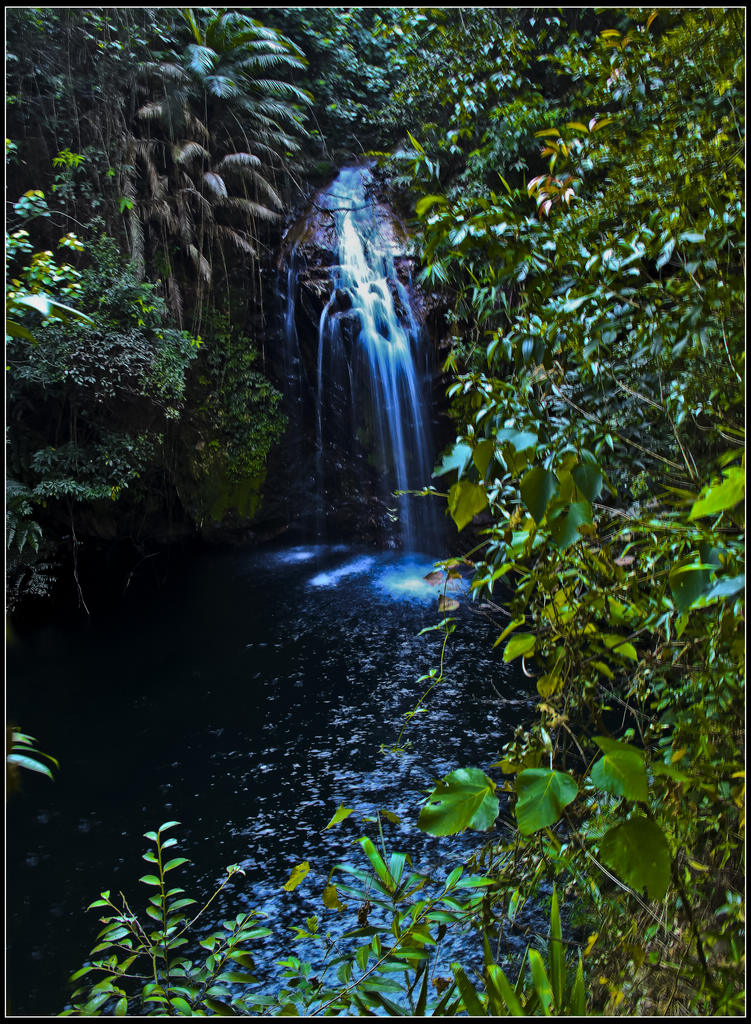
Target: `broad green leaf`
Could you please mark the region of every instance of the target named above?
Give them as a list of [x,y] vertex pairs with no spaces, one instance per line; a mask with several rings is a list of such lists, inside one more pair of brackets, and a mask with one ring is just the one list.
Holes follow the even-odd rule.
[[432,475],[436,477],[440,476],[452,471],[457,471],[460,477],[472,457],[473,453],[473,449],[468,445],[460,442],[454,445],[450,452],[445,455],[440,465],[436,467]]
[[[634,646],[622,636],[615,634],[604,634],[599,638],[609,650],[616,654],[633,661],[638,661],[638,655]],[[608,677],[612,678],[612,674]]]
[[[522,1005],[502,969],[496,965],[489,965],[487,969],[488,984],[491,991],[495,987],[496,993],[495,1001],[502,999],[511,1015],[518,1016],[524,1016],[524,1010]],[[501,1016],[501,1012],[497,1012],[495,1016]]]
[[6,327],[6,333],[12,337],[21,338],[30,342],[36,344],[36,340],[31,331],[14,321],[6,318],[5,329]]
[[423,831],[436,836],[452,835],[470,828],[476,830],[485,830],[491,828],[499,813],[499,802],[495,794],[496,784],[477,768],[456,769],[438,783],[418,817],[418,827]]
[[181,857],[171,859],[165,864],[163,869],[164,873],[173,869],[181,865],[189,862],[188,858]]
[[530,431],[520,430],[512,428],[502,428],[497,431],[496,436],[498,443],[510,443],[518,453],[536,447],[538,440],[538,435]]
[[157,876],[149,874],[150,875],[145,875],[139,878],[139,881],[145,884],[155,886],[160,886],[161,884],[160,880]]
[[31,757],[16,753],[12,753],[6,757],[6,761],[35,772],[45,774],[50,778],[54,780],[53,772],[45,765]]
[[554,1002],[554,996],[552,988],[546,972],[542,958],[537,950],[530,949],[528,953],[528,958],[535,990],[539,998],[543,1011],[544,1016],[550,1015]]
[[360,839],[360,844],[374,869],[379,879],[390,892],[394,890],[394,884],[389,872],[380,854],[373,843],[369,838],[365,837]]
[[348,817],[355,810],[346,808],[341,803],[334,815],[325,827],[324,831],[333,827]]
[[627,884],[640,893],[645,889],[650,899],[661,900],[669,886],[671,857],[665,836],[657,825],[644,816],[636,816],[610,830],[601,840],[599,850],[601,859]]
[[536,635],[528,633],[518,634],[511,638],[504,649],[503,658],[504,662],[509,662],[522,655],[528,654],[534,650],[536,642]]
[[572,502],[565,513],[550,520],[550,531],[554,542],[559,549],[564,549],[580,539],[579,527],[584,524],[592,524],[592,509],[588,501]]
[[603,757],[595,763],[590,774],[593,782],[599,787],[616,796],[622,796],[630,800],[646,802],[648,798],[647,778],[643,752],[630,744],[595,735],[594,740],[603,752]]
[[415,210],[418,216],[422,216],[426,211],[436,205],[446,205],[447,201],[446,196],[436,195],[427,195],[429,196],[424,196],[416,203]]
[[691,520],[716,514],[732,508],[745,497],[745,471],[739,467],[732,467],[725,472],[725,478],[722,482],[706,486],[702,491],[698,499],[693,505],[689,516]]
[[484,479],[489,464],[495,452],[495,441],[486,439],[479,442],[473,450],[473,460],[478,472],[480,479]]
[[515,812],[518,826],[523,835],[527,835],[553,824],[561,815],[564,808],[575,799],[578,793],[578,787],[573,778],[566,774],[549,769],[534,768],[524,770],[518,774],[516,781],[517,798]]
[[477,992],[467,976],[461,965],[457,963],[452,963],[451,966],[454,977],[465,1007],[469,1016],[486,1016],[487,1012]]
[[602,489],[603,483],[603,477],[599,468],[595,465],[591,463],[581,463],[572,470],[572,475],[577,488],[582,495],[590,502],[596,499],[599,495]]
[[706,592],[710,581],[710,573],[703,563],[698,565],[683,565],[672,570],[669,575],[669,583],[676,609],[679,613],[683,613],[693,606]]
[[309,862],[305,861],[295,867],[292,872],[288,881],[284,884],[283,889],[287,891],[293,891],[302,881],[310,870]]
[[722,600],[735,595],[745,588],[745,573],[734,577],[721,579],[704,595],[695,602],[699,607],[717,600]]
[[526,615],[521,616],[513,619],[496,640],[494,644],[494,647],[504,640],[507,636],[526,621]]
[[535,466],[525,474],[520,483],[520,490],[522,498],[525,504],[536,523],[540,523],[544,517],[549,502],[558,489],[558,482],[556,477],[552,472],[545,470],[540,466]]
[[460,531],[481,511],[488,506],[487,495],[482,487],[466,480],[460,480],[451,487],[448,498],[449,511],[456,524],[458,530]]
[[51,297],[43,293],[29,293],[14,296],[13,305],[22,305],[36,310],[46,317],[56,316],[66,322],[71,317],[91,325],[95,324],[92,318],[76,309],[59,302]]

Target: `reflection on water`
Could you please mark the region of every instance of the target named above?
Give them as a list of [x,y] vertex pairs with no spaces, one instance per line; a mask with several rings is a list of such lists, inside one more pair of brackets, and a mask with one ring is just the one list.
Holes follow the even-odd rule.
[[[83,911],[102,889],[124,890],[141,908],[143,833],[169,819],[179,820],[179,852],[192,860],[179,881],[192,895],[205,895],[224,878],[224,865],[241,862],[247,874],[222,893],[217,918],[252,906],[267,913],[275,935],[265,943],[269,970],[283,952],[292,952],[288,928],[313,912],[324,918],[325,929],[342,930],[353,922],[322,907],[321,893],[334,862],[360,859],[357,839],[373,828],[361,819],[385,807],[401,820],[385,827],[386,842],[413,855],[417,867],[441,877],[479,842],[477,834],[441,841],[422,835],[415,826],[421,803],[435,780],[458,766],[488,769],[515,726],[524,687],[492,647],[495,632],[467,607],[468,597],[457,580],[457,628],[446,649],[444,682],[429,697],[429,713],[413,718],[405,735],[413,745],[402,757],[381,754],[381,744],[391,745],[425,686],[417,680],[438,663],[442,633],[417,634],[440,621],[437,598],[442,589],[425,580],[431,559],[321,545],[264,551],[212,553],[191,562],[158,595],[128,593],[128,604],[89,627],[41,629],[23,636],[8,650],[9,713],[62,762],[56,781],[24,777],[25,792],[9,804],[8,879],[9,989],[12,1013],[54,1014],[65,1004],[65,977],[80,965],[94,942],[96,917]],[[292,894],[281,890],[293,867],[305,859],[312,869]],[[322,831],[340,803],[356,810],[340,827]]]

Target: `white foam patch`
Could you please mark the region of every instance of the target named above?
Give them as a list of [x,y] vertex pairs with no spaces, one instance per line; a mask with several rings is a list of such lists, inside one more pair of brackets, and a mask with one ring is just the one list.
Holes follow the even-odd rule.
[[318,587],[334,587],[343,579],[349,576],[363,574],[371,567],[374,561],[374,557],[363,557],[354,560],[336,569],[319,573],[310,580],[310,585]]
[[424,578],[434,569],[431,564],[405,563],[387,570],[376,581],[377,586],[395,599],[412,599],[424,601],[435,601],[441,591]]

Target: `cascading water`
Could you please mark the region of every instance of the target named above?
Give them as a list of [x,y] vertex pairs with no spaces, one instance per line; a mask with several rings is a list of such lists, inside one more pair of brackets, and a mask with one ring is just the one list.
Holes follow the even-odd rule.
[[[394,261],[399,252],[392,223],[368,193],[373,176],[367,167],[344,168],[328,189],[318,195],[316,205],[331,239],[333,263],[328,269],[330,291],[318,323],[315,366],[311,368],[316,439],[316,470],[319,508],[318,533],[323,533],[325,510],[337,501],[336,471],[340,469],[345,440],[362,455],[361,466],[378,479],[380,502],[397,511],[399,539],[404,550],[433,549],[437,542],[437,519],[430,499],[393,498],[394,491],[421,490],[430,480],[434,454],[428,417],[430,386],[430,354],[413,311],[408,288],[398,277]],[[285,324],[288,349],[303,364],[295,320],[295,286],[290,279]],[[297,248],[290,251],[290,273],[296,273]],[[299,374],[296,383],[287,374],[288,381],[299,389]]]

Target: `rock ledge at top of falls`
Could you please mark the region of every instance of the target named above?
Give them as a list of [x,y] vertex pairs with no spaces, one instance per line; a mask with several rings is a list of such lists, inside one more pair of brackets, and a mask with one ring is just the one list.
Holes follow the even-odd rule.
[[[320,261],[330,265],[335,262],[338,245],[334,213],[340,208],[332,207],[329,196],[330,186],[318,190],[313,196],[304,212],[292,224],[287,231],[282,242],[279,264],[287,263],[293,251],[299,249],[329,254],[329,259]],[[373,189],[369,188],[367,205],[372,208],[381,248],[395,259],[415,257],[415,246],[405,226],[391,207],[373,194]],[[341,208],[348,208],[345,200]]]

